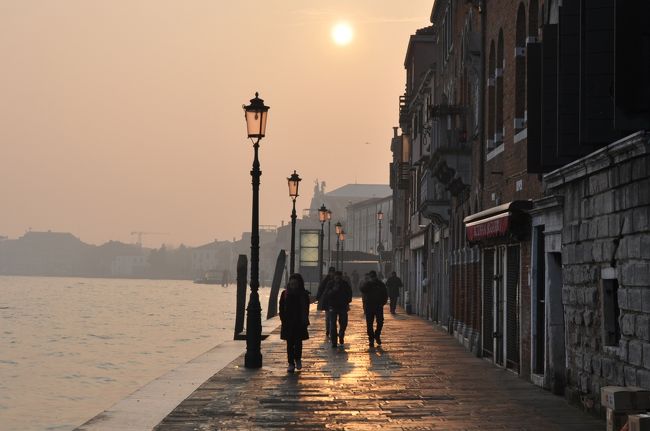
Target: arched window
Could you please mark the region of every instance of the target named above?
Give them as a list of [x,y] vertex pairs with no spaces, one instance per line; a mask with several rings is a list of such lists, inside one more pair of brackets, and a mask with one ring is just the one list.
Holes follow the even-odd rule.
[[494,41],[491,41],[489,51],[488,62],[487,103],[487,134],[486,139],[488,152],[495,148],[494,142],[495,126],[495,64],[496,64],[495,57],[495,52]]
[[526,47],[526,23],[525,8],[522,2],[520,3],[517,14],[516,27],[515,50],[514,49],[515,61],[515,98],[514,127],[515,133],[525,128],[526,116],[526,93],[525,89],[526,63],[525,59]]
[[504,81],[503,77],[504,73],[504,42],[502,28],[499,32],[497,49],[497,53],[495,75],[496,110],[495,117],[495,136],[494,134],[495,148],[502,144],[503,144],[504,126]]

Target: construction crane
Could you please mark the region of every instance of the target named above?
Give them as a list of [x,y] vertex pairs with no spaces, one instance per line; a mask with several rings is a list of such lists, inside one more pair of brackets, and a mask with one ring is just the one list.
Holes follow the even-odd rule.
[[140,247],[142,247],[142,236],[145,235],[167,235],[170,233],[162,232],[152,232],[138,231],[134,231],[130,233],[132,234],[130,235],[137,235],[137,242],[136,244]]

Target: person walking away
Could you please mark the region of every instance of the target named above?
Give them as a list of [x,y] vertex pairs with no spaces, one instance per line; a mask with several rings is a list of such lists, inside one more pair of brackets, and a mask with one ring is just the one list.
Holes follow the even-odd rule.
[[287,372],[293,373],[295,369],[302,370],[302,348],[303,340],[309,339],[308,329],[309,323],[309,294],[304,287],[304,280],[300,274],[295,273],[290,276],[288,284],[286,288],[282,293],[280,297],[279,308],[281,324],[281,339],[286,340],[288,365]]
[[348,283],[351,287],[352,286],[352,282],[347,272],[343,272],[343,278],[347,284]]
[[317,310],[325,310],[325,323],[326,337],[329,337],[329,331],[330,327],[329,318],[329,314],[326,307],[324,305],[325,299],[328,293],[329,285],[334,279],[335,268],[332,266],[328,268],[328,273],[323,279],[320,283],[317,291],[316,300],[318,301]]
[[363,288],[370,280],[369,272],[364,274],[364,278],[361,282],[360,285],[359,290],[361,294],[362,302],[362,306],[363,314],[365,315],[366,294],[364,292],[364,288]]
[[391,314],[396,314],[396,310],[397,302],[399,297],[400,289],[403,285],[401,279],[397,276],[394,270],[386,282],[386,284],[390,301],[390,310]]
[[[336,271],[326,299],[326,304],[328,308],[330,325],[330,335],[331,343],[333,348],[337,347],[337,335],[338,337],[338,343],[342,345],[344,344],[345,331],[347,327],[349,305],[352,299],[352,293],[350,285],[344,280],[341,271]],[[337,318],[338,320],[338,333],[337,330]]]
[[[378,279],[376,271],[369,271],[370,281],[366,283],[362,287],[362,293],[366,295],[365,307],[365,311],[367,328],[367,332],[370,348],[374,347],[375,340],[378,345],[382,345],[381,336],[384,321],[383,308],[387,301],[388,297],[386,286],[382,281]],[[376,319],[376,328],[374,328],[374,322]]]
[[352,285],[350,286],[352,287],[354,292],[358,291],[359,287],[360,276],[356,269],[353,269],[352,273],[351,274]]

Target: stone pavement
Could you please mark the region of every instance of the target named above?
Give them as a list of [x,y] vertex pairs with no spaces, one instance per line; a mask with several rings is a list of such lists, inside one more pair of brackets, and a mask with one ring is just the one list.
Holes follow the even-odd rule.
[[208,380],[164,419],[154,430],[161,431],[236,429],[329,429],[338,430],[373,429],[432,430],[605,430],[605,423],[569,406],[566,401],[472,355],[441,329],[422,319],[404,314],[386,315],[382,347],[369,350],[360,300],[355,299],[352,305],[344,347],[333,349],[325,338],[323,316],[321,312],[312,312],[309,340],[304,343],[303,370],[294,374],[286,373],[286,344],[279,339],[278,330],[262,344],[264,367],[258,370],[248,370],[243,367],[243,355]]

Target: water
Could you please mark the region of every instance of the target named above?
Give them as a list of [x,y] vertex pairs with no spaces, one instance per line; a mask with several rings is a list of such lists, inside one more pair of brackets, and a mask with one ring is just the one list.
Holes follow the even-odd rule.
[[[81,424],[157,377],[205,352],[216,345],[232,338],[237,286],[198,285],[188,281],[131,280],[29,277],[0,277],[0,431],[69,430]],[[269,289],[260,289],[260,299],[265,317]]]

